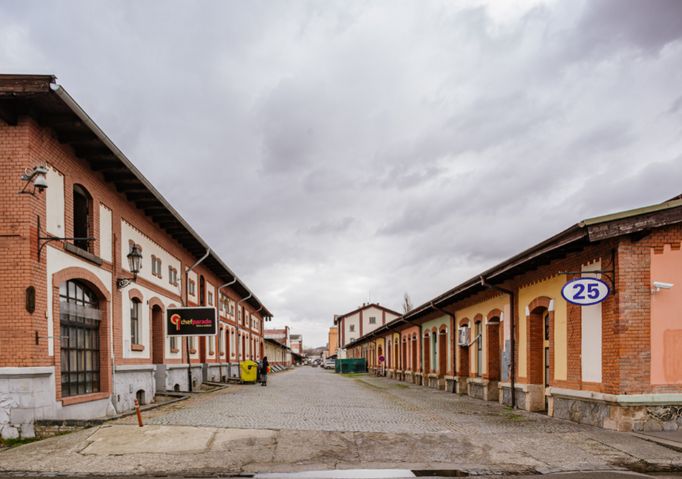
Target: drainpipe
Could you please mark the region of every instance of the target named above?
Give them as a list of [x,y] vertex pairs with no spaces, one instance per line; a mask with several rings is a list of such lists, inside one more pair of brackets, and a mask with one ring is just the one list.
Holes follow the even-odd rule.
[[[453,358],[453,373],[457,374],[456,349],[454,340],[456,327],[455,325],[456,323],[455,315],[435,305],[435,304],[432,300],[429,305],[434,309],[443,313],[451,318],[451,346]],[[453,388],[453,393],[457,393],[457,388],[455,384]]]
[[[185,271],[185,297],[184,306],[187,306],[189,294],[188,288],[189,282],[189,274],[201,263],[209,256],[211,252],[211,248],[208,248],[203,256]],[[187,373],[188,377],[188,389],[191,393],[193,389],[192,386],[191,363],[191,355],[189,345],[189,336],[185,336],[185,343],[187,351],[188,367]]]
[[[237,317],[236,325],[237,339],[237,361],[240,362],[240,346],[241,342],[239,338],[239,324],[238,315]],[[237,312],[239,312],[239,308],[240,304],[249,299],[253,296],[251,292],[249,292],[248,296],[242,299],[237,302]],[[242,319],[245,320],[245,319],[242,315]]]
[[[261,306],[255,311],[256,313],[260,312],[263,308],[263,307],[262,303]],[[263,356],[265,356],[265,352],[263,349]],[[261,327],[263,326],[261,321],[261,324],[260,322]],[[260,331],[259,332],[260,334]],[[262,335],[261,336],[262,338]]]
[[515,378],[516,370],[515,351],[516,347],[515,340],[515,318],[516,314],[515,307],[515,293],[511,290],[487,283],[484,277],[480,276],[481,285],[488,288],[496,290],[509,296],[510,310],[510,377],[511,399],[511,407],[516,408],[515,391]]
[[[221,292],[224,288],[228,287],[237,282],[237,277],[235,276],[233,280],[218,287],[218,301],[220,301],[220,298]],[[222,380],[222,363],[219,358],[220,379],[221,378]],[[229,366],[229,356],[228,358],[226,354],[226,360]],[[227,344],[225,344],[225,350],[227,353]],[[229,333],[229,329],[228,328],[228,333]],[[229,334],[228,335],[229,338]]]

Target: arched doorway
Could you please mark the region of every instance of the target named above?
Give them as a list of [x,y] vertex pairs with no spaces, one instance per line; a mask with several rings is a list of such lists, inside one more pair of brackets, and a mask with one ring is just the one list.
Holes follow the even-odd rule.
[[551,353],[550,340],[552,332],[552,314],[548,309],[549,300],[535,300],[531,305],[527,328],[527,368],[528,384],[539,386],[538,397],[530,398],[527,401],[531,410],[547,410],[547,398],[544,394],[551,383]]
[[[460,323],[460,337],[458,342],[459,354],[459,361],[458,376],[461,378],[467,378],[469,375],[469,344],[470,338],[469,321],[468,319]],[[460,390],[466,390],[465,383],[457,386],[463,389]],[[463,328],[466,328],[466,335],[464,332]]]
[[447,333],[446,329],[441,329],[439,333],[438,346],[438,377],[442,379],[445,375],[447,370]]
[[502,354],[501,356],[502,346],[502,339],[500,335],[500,318],[497,314],[488,319],[486,327],[487,370],[487,376],[490,381],[500,381]]
[[435,373],[438,366],[439,360],[439,351],[438,336],[435,330],[431,334],[431,342],[432,346],[431,350],[432,354],[429,372]]
[[158,304],[154,304],[151,309],[152,327],[152,358],[154,364],[163,364],[164,360],[165,340],[165,336],[163,316],[163,310]]
[[101,355],[100,347],[101,341],[100,332],[101,312],[99,298],[89,286],[77,280],[68,280],[60,285],[59,293],[60,305],[60,354],[61,396],[66,397],[93,393],[101,391],[100,365]]
[[423,363],[422,367],[423,379],[423,384],[426,385],[428,384],[428,375],[431,369],[431,365],[430,356],[431,354],[430,349],[430,333],[427,332],[424,336],[423,345]]
[[407,351],[408,347],[407,338],[403,338],[402,341],[402,348],[401,363],[401,368],[403,371],[407,371],[408,367],[407,366]]

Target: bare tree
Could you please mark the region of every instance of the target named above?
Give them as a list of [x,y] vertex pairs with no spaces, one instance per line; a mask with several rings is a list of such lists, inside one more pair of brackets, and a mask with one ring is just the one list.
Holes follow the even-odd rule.
[[411,311],[413,307],[409,294],[405,291],[402,305],[403,313],[406,314]]

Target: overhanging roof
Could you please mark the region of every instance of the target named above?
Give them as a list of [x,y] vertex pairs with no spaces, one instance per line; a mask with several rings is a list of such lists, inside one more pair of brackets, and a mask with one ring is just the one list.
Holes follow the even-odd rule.
[[486,289],[482,282],[483,277],[487,283],[500,283],[509,278],[540,266],[548,264],[554,259],[565,256],[571,252],[579,250],[588,244],[624,235],[644,235],[655,228],[675,224],[682,223],[682,195],[662,203],[586,219],[500,263],[415,308],[408,313],[347,344],[347,348],[372,338],[401,324],[415,321],[428,314],[438,311],[440,307],[456,302]]
[[60,142],[70,146],[76,156],[88,162],[91,169],[101,174],[104,180],[114,185],[119,193],[132,203],[193,256],[198,259],[210,249],[210,253],[203,264],[226,283],[237,280],[231,287],[243,298],[251,296],[246,302],[261,312],[264,317],[273,317],[271,313],[256,296],[221,259],[118,148],[56,80],[55,75],[12,75],[0,74],[0,119],[15,126],[21,116],[31,116],[42,126],[51,128]]

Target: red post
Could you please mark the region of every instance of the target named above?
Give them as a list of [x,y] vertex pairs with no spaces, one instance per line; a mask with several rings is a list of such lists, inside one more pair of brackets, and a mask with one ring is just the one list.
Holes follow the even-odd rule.
[[136,398],[134,405],[135,404],[136,413],[139,427],[143,427],[143,423],[141,413],[139,402]]

